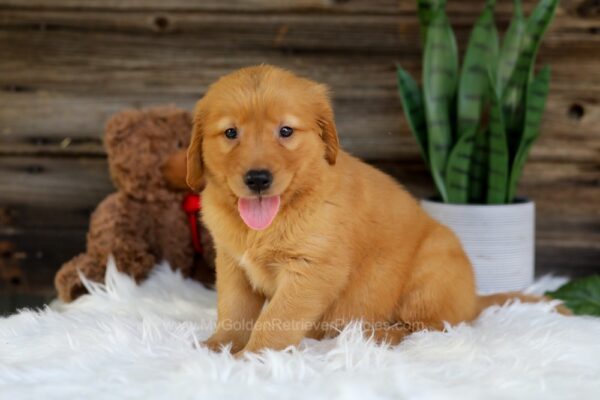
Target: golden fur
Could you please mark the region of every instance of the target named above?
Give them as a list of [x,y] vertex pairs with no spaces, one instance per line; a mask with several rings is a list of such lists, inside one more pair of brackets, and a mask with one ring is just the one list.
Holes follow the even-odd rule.
[[[349,321],[361,319],[377,339],[397,343],[407,334],[423,328],[442,329],[444,320],[452,324],[476,318],[482,306],[505,301],[508,294],[479,300],[476,295],[472,268],[457,238],[449,229],[433,220],[422,210],[417,201],[392,178],[339,149],[336,127],[326,87],[269,65],[242,69],[222,78],[211,86],[204,98],[197,104],[191,145],[188,150],[187,182],[193,189],[207,183],[203,193],[203,220],[214,237],[217,253],[218,328],[206,344],[214,348],[232,342],[232,351],[257,351],[264,348],[281,349],[298,343],[305,337],[320,338],[333,335]],[[272,225],[264,231],[253,231],[244,224],[237,210],[238,198],[252,195],[242,181],[246,171],[258,168],[273,171],[274,181],[267,195],[281,195],[281,207]],[[279,138],[277,132],[282,125],[293,127],[295,133],[289,138]],[[240,131],[239,139],[229,141],[222,133],[232,126]]]

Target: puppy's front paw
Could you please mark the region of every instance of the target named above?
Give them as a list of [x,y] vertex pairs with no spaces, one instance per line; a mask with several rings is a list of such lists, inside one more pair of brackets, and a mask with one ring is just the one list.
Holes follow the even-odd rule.
[[210,349],[211,351],[220,352],[227,343],[223,343],[217,339],[213,337],[210,338],[200,343],[201,347],[206,347]]
[[237,342],[234,338],[226,338],[221,335],[215,334],[200,344],[201,346],[209,348],[211,351],[220,352],[229,344],[231,343],[230,353],[236,353],[243,349],[244,345],[245,344]]
[[244,354],[246,354],[246,351],[242,349],[243,350],[241,350],[237,352],[233,353],[233,357],[238,360],[240,360],[244,358]]

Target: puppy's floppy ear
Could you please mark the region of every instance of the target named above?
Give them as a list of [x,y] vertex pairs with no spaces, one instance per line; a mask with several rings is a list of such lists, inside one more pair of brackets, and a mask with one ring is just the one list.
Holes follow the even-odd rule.
[[331,115],[325,118],[319,120],[319,125],[322,131],[322,139],[325,144],[325,158],[331,166],[336,163],[337,155],[339,148],[339,140],[335,124],[333,118],[333,112]]
[[186,180],[187,184],[194,192],[198,192],[202,190],[204,186],[203,170],[204,165],[202,157],[203,125],[200,101],[197,106],[193,121],[192,135],[190,145],[187,151],[187,173]]
[[317,85],[318,94],[319,100],[317,113],[318,117],[317,122],[321,130],[321,137],[325,145],[325,158],[331,166],[336,163],[337,155],[339,148],[339,140],[334,119],[334,115],[328,93],[329,91],[327,87],[323,85]]

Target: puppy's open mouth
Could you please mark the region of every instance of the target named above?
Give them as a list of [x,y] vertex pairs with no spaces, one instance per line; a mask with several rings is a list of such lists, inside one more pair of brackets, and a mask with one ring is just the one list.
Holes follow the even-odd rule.
[[267,197],[259,196],[260,197],[244,198],[240,198],[238,201],[238,210],[241,217],[248,227],[255,230],[263,230],[269,227],[275,218],[280,208],[280,196],[271,196]]

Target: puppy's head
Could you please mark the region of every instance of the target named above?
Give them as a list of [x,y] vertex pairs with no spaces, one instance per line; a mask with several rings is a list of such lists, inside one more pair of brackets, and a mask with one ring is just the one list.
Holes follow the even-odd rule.
[[259,66],[241,69],[222,78],[212,85],[196,107],[192,137],[187,157],[187,182],[192,189],[199,189],[205,177],[208,184],[218,186],[219,190],[224,191],[236,202],[241,217],[250,228],[258,230],[267,228],[276,216],[281,204],[290,201],[298,194],[306,191],[317,183],[324,170],[335,163],[338,150],[338,139],[327,88],[310,80],[298,77],[287,71],[270,66]]

